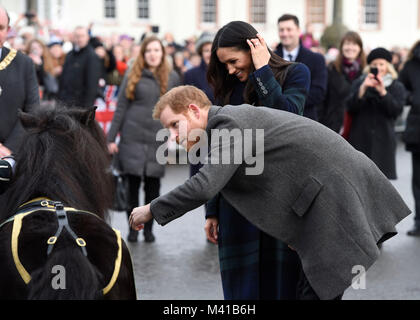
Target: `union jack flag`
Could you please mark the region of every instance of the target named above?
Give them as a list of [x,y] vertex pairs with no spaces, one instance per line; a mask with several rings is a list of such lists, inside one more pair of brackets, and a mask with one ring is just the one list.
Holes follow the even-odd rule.
[[96,111],[96,119],[103,129],[106,135],[109,130],[113,116],[116,109],[119,87],[115,85],[106,85],[104,91],[104,98],[97,98],[95,104],[98,108]]

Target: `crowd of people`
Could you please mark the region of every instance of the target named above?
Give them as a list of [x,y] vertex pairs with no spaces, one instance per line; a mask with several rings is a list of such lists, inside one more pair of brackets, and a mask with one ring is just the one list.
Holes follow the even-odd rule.
[[[7,33],[4,46],[9,48],[13,48],[30,56],[36,67],[38,82],[40,84],[41,92],[46,94],[41,98],[49,100],[55,98],[58,91],[58,78],[62,74],[65,58],[76,46],[77,30],[66,30],[49,26],[38,18],[36,13],[29,17],[28,14],[20,14]],[[94,35],[94,27],[92,23],[85,27],[75,29],[86,29],[89,35],[89,44],[101,60],[100,87],[107,85],[120,85],[126,70],[139,54],[141,43],[148,35],[155,35],[148,29],[142,34],[137,42],[132,35],[124,34],[114,34],[110,36]],[[172,33],[166,32],[161,40],[164,45],[168,61],[173,69],[178,73],[182,80],[188,70],[201,65],[205,57],[203,57],[199,48],[204,40],[215,36],[209,32],[204,32],[201,37],[196,35],[182,41],[176,42]],[[321,54],[324,58],[326,64],[337,63],[340,53],[339,48],[324,48],[320,46],[320,42],[313,36],[311,24],[307,24],[304,31],[298,26],[298,40],[301,48],[300,55],[305,55],[305,49]],[[392,55],[392,63],[396,71],[400,72],[409,54],[409,48],[392,47],[390,51]],[[294,41],[297,36],[280,35],[279,43],[271,43],[271,49],[283,57],[282,48],[290,41]],[[311,82],[317,81],[316,76],[325,72],[319,66],[319,70],[311,70]],[[294,57],[295,61],[304,63],[306,57]],[[312,108],[311,104],[306,106],[305,112]],[[284,59],[290,59],[285,55]],[[30,26],[25,24],[31,22]]]
[[[280,43],[270,49],[261,34],[246,22],[234,21],[224,26],[215,34],[206,32],[197,38],[192,37],[180,45],[169,32],[161,39],[148,31],[143,34],[139,42],[129,35],[106,37],[94,34],[92,26],[80,26],[69,32],[43,28],[37,19],[38,28],[18,30],[18,23],[7,29],[0,44],[1,62],[6,52],[20,52],[29,57],[35,66],[35,73],[42,103],[60,102],[68,106],[88,107],[94,105],[97,99],[105,99],[105,87],[116,86],[118,90],[115,112],[107,136],[109,153],[118,157],[120,169],[127,176],[129,193],[129,208],[127,216],[139,205],[139,188],[144,182],[145,202],[149,203],[159,196],[160,180],[164,174],[164,167],[156,161],[156,133],[162,126],[152,118],[153,109],[161,96],[171,89],[182,84],[192,85],[204,91],[210,101],[217,106],[251,104],[286,111],[309,118],[322,124],[344,137],[353,147],[362,152],[374,162],[388,179],[396,179],[396,148],[397,140],[394,129],[395,122],[406,104],[412,105],[403,137],[409,151],[413,153],[413,191],[416,207],[415,225],[409,235],[420,236],[420,84],[417,70],[420,66],[420,43],[416,42],[411,50],[375,48],[367,52],[360,35],[352,31],[346,33],[338,47],[323,51],[310,32],[303,33],[297,16],[286,14],[277,19]],[[290,299],[296,296],[296,288],[302,281],[302,268],[297,253],[286,244],[262,231],[243,217],[222,195],[218,195],[206,204],[206,234],[210,242],[219,244],[223,291],[226,299]],[[7,141],[9,133],[0,134],[0,156],[10,155],[16,147]],[[151,219],[144,229],[145,242],[154,242]],[[130,229],[128,240],[132,242],[138,241],[138,231]],[[225,267],[224,260],[234,257],[236,267]],[[248,258],[258,247],[258,258],[251,263]],[[197,173],[201,165],[191,166],[191,176]],[[214,229],[219,229],[218,238],[214,237]],[[25,109],[30,110],[37,101]]]

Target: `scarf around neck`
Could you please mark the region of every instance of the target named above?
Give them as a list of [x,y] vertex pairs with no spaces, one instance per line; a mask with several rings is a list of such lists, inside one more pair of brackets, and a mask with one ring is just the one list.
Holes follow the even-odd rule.
[[344,58],[342,63],[342,67],[343,73],[347,75],[351,82],[352,81],[357,77],[360,71],[360,63],[358,59],[351,62],[348,59]]

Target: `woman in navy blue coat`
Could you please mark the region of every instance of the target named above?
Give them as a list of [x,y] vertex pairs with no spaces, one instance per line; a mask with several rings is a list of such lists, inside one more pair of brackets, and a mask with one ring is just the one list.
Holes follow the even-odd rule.
[[[252,26],[242,21],[234,21],[221,28],[218,32],[213,42],[208,74],[208,80],[214,89],[216,104],[221,105],[231,104],[238,105],[245,103],[270,107],[302,115],[310,82],[310,72],[304,64],[287,62],[270,51],[262,38]],[[297,254],[285,244],[261,231],[244,218],[219,194],[207,204],[207,217],[205,229],[209,240],[219,245],[219,258],[224,296],[226,300],[253,299],[295,299],[301,269]]]

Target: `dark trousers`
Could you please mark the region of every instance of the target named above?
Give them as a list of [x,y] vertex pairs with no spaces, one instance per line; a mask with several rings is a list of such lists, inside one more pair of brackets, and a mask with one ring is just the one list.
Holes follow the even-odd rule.
[[[133,175],[127,175],[128,184],[129,188],[129,209],[127,212],[127,217],[129,217],[131,213],[134,208],[139,206],[139,189],[142,181],[142,177]],[[144,176],[144,182],[145,204],[149,203],[160,195],[160,178],[150,177]],[[146,223],[144,228],[144,232],[151,232],[153,223],[153,219]]]
[[[320,300],[320,299],[313,289],[305,275],[303,271],[303,268],[301,263],[299,262],[300,265],[299,278],[297,285],[296,292],[296,299],[299,300]],[[331,300],[342,300],[343,294],[342,294],[337,297]]]
[[420,228],[420,153],[412,153],[412,190],[414,199],[415,207],[415,225]]

